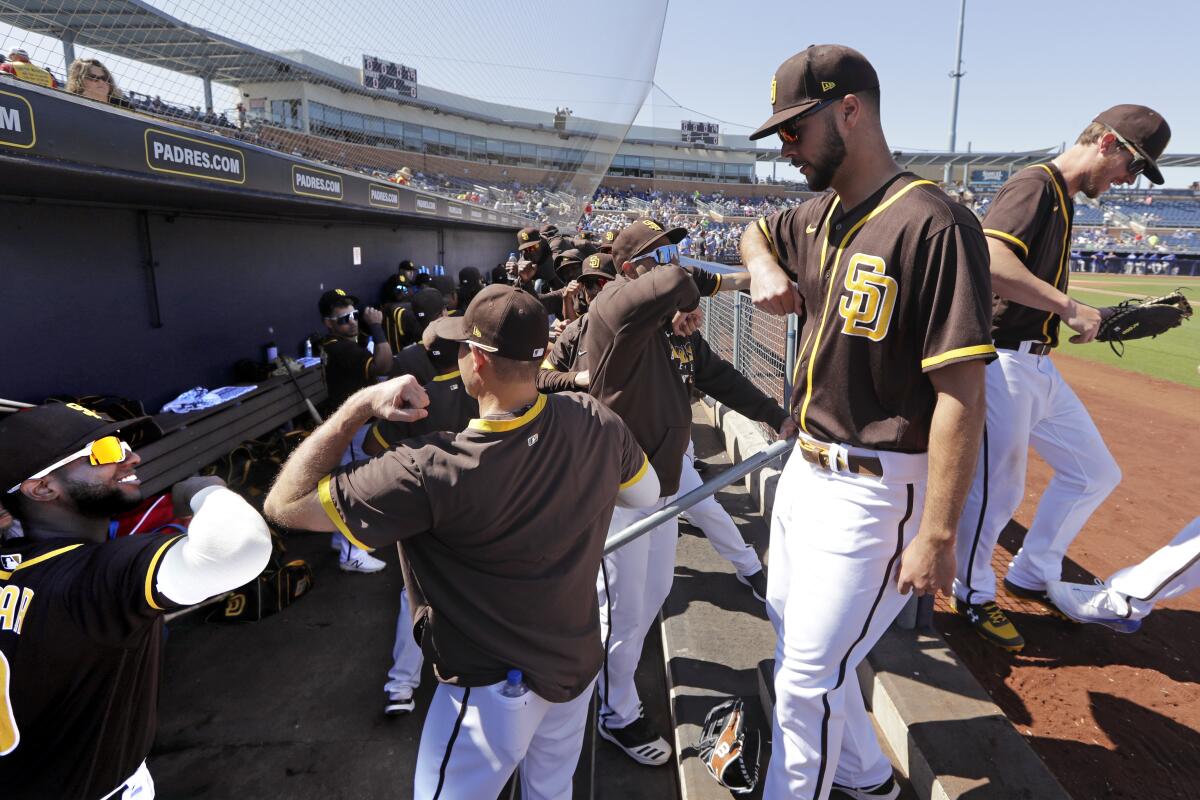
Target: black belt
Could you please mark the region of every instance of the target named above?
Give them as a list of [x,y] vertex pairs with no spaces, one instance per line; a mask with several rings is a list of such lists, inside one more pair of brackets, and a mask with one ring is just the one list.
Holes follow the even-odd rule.
[[[1042,343],[1030,342],[1027,351],[1031,354],[1040,356],[1049,354],[1052,350],[1052,345]],[[995,342],[995,348],[1016,351],[1021,350],[1022,342]]]
[[[827,470],[834,472],[844,471],[838,465],[832,465],[830,459],[830,450],[828,446],[800,438],[799,442],[801,455],[806,461]],[[843,463],[845,470],[855,474],[867,474],[877,477],[883,477],[883,470],[881,460],[876,457],[867,457],[848,454],[844,458]]]

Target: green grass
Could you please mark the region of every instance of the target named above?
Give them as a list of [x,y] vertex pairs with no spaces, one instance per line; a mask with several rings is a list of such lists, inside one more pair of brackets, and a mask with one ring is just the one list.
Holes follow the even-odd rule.
[[[1153,339],[1126,342],[1124,357],[1117,357],[1107,343],[1095,342],[1084,345],[1069,344],[1070,329],[1061,326],[1059,352],[1200,389],[1200,280],[1193,278],[1178,278],[1072,273],[1069,293],[1073,298],[1097,307],[1115,305],[1123,298],[1105,292],[1118,292],[1124,296],[1138,295],[1157,296],[1181,287],[1198,314],[1181,326]],[[1085,282],[1092,285],[1080,286]]]

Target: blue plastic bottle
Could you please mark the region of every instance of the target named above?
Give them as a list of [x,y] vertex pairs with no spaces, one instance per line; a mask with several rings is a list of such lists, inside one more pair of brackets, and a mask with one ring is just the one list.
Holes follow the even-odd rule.
[[527,693],[529,689],[523,681],[523,675],[520,669],[510,669],[507,674],[507,679],[505,685],[500,689],[500,694],[505,697],[520,697]]

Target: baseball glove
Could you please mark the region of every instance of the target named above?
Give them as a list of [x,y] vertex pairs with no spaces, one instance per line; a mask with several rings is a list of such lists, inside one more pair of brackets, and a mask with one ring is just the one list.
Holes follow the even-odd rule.
[[1105,310],[1106,315],[1100,326],[1096,337],[1096,341],[1107,341],[1118,356],[1123,356],[1124,341],[1153,337],[1180,325],[1183,320],[1192,317],[1192,308],[1182,292],[1178,290],[1164,296],[1139,300],[1129,299]]
[[706,717],[702,733],[697,745],[700,757],[709,772],[717,782],[736,794],[752,793],[757,783],[759,772],[760,737],[758,730],[746,730],[742,700],[735,698],[722,703],[710,710]]

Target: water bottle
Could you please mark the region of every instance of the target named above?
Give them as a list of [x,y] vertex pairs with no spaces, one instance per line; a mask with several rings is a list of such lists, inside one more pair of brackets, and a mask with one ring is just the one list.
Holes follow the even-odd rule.
[[278,349],[274,342],[272,341],[267,343],[266,348],[266,359],[268,363],[274,363],[278,357]]
[[313,349],[312,344],[311,337],[307,337],[304,341],[304,357],[307,359],[311,359],[313,356]]
[[529,688],[523,681],[523,675],[520,669],[512,669],[508,671],[505,685],[500,689],[500,694],[505,697],[515,698],[520,697],[529,692]]

